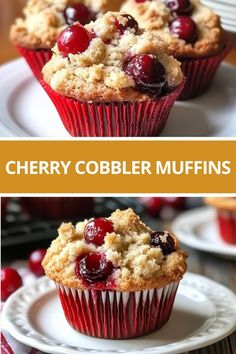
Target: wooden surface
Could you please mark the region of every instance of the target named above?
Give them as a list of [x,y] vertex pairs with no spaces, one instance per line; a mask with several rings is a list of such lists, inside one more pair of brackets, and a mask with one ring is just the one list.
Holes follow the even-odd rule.
[[[15,18],[20,16],[25,2],[25,0],[0,0],[0,43],[1,47],[0,54],[0,64],[8,61],[18,57],[18,55],[16,51],[12,45],[9,41],[8,37],[11,24],[13,23]],[[232,38],[234,46],[231,52],[226,59],[227,61],[236,66],[236,33]],[[114,0],[112,4],[115,8],[117,4],[121,3],[121,0]]]

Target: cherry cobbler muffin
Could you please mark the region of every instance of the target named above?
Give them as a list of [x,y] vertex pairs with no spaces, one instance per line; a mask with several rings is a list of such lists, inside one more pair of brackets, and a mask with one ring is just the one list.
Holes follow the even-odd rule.
[[228,40],[221,26],[220,17],[209,8],[205,6],[198,0],[127,0],[122,7],[122,11],[126,11],[135,17],[142,27],[161,36],[167,44],[169,53],[182,62],[182,69],[184,74],[187,78],[186,85],[181,97],[186,99],[195,97],[206,91],[213,79],[219,65],[229,50]]
[[186,253],[180,249],[178,239],[166,231],[154,231],[141,222],[139,216],[131,209],[123,211],[117,210],[108,218],[97,218],[78,223],[76,227],[71,224],[62,224],[59,230],[59,235],[48,250],[43,263],[46,275],[56,283],[64,312],[69,323],[74,329],[89,335],[103,338],[118,339],[135,337],[143,335],[159,328],[167,322],[170,316],[179,282],[186,271]]
[[139,28],[137,21],[129,15],[120,13],[109,12],[102,17],[84,27],[79,24],[75,24],[67,28],[59,35],[52,59],[46,64],[43,70],[43,75],[45,82],[44,86],[57,108],[67,130],[74,136],[135,136],[156,135],[164,126],[170,110],[182,87],[183,76],[180,67],[180,63],[170,55],[166,54],[167,49],[165,43],[154,34],[146,32]]
[[205,203],[215,208],[217,215],[217,220],[221,237],[227,243],[236,245],[236,197],[207,197],[209,198],[205,198]]
[[23,12],[23,17],[17,19],[14,25],[12,26],[10,34],[11,41],[16,45],[20,53],[27,61],[37,78],[41,78],[41,71],[43,66],[52,56],[51,48],[55,45],[58,35],[66,25],[70,25],[76,22],[80,22],[83,25],[95,19],[108,10],[109,2],[110,0],[56,0],[28,0]]

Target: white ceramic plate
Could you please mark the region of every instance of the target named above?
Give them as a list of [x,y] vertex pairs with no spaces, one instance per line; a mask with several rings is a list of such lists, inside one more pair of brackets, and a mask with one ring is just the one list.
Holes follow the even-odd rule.
[[48,353],[65,354],[89,353],[112,354],[122,353],[143,354],[172,354],[180,353],[209,345],[222,339],[233,332],[236,326],[236,299],[234,294],[226,288],[204,277],[190,273],[185,275],[181,283],[170,320],[162,329],[150,335],[130,340],[105,340],[93,338],[80,334],[72,329],[65,320],[53,283],[46,278],[42,278],[33,284],[17,291],[7,302],[4,307],[2,323],[4,328],[15,338],[23,343]]
[[182,243],[188,246],[205,252],[210,252],[222,256],[235,259],[236,255],[236,246],[227,244],[223,242],[219,234],[219,231],[217,226],[215,210],[209,207],[202,207],[194,210],[185,212],[180,215],[172,224],[172,228],[174,232]]
[[[0,68],[0,90],[1,94],[0,107],[0,136],[5,137],[47,137],[70,138],[70,136],[63,126],[54,106],[42,88],[33,77],[28,67],[22,58],[5,65]],[[165,137],[210,137],[236,137],[236,103],[235,99],[236,83],[236,69],[232,66],[224,64],[219,69],[215,82],[209,91],[204,95],[194,100],[186,102],[177,102],[172,111],[162,136]]]

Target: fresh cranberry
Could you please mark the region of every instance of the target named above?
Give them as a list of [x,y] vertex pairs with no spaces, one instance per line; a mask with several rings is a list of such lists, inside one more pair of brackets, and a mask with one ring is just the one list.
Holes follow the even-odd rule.
[[88,282],[93,282],[106,281],[111,274],[114,268],[111,261],[107,260],[105,255],[100,253],[89,253],[82,257],[83,258],[79,257],[77,258],[75,271],[77,276]]
[[70,6],[69,6],[65,9],[64,14],[65,19],[68,25],[69,24],[70,25],[76,22],[80,22],[83,25],[89,23],[92,17],[92,14],[88,8],[88,7],[83,4],[75,4]]
[[38,277],[43,276],[45,273],[41,263],[42,263],[43,260],[46,254],[46,250],[44,249],[38,249],[40,250],[36,250],[30,254],[29,261],[29,267],[32,273],[36,275]]
[[164,197],[163,199],[163,203],[165,206],[169,206],[173,208],[174,209],[181,210],[185,208],[186,202],[186,198],[182,197]]
[[173,12],[177,13],[178,15],[189,14],[190,14],[192,10],[192,6],[190,0],[166,0],[166,4],[170,9]]
[[9,296],[23,285],[22,279],[18,272],[15,269],[11,268],[3,268],[5,269],[1,269],[1,301],[6,301]]
[[192,19],[192,18],[185,16],[180,16],[171,23],[169,27],[171,32],[176,35],[181,39],[187,42],[188,43],[194,43],[197,39],[197,27],[195,23]]
[[88,31],[81,25],[77,23],[77,24],[72,25],[63,30],[60,34],[57,41],[58,48],[62,56],[66,57],[69,54],[73,54],[82,53],[87,50],[92,39],[92,34]]
[[153,217],[157,217],[159,214],[163,206],[163,203],[162,198],[156,197],[143,197],[141,198],[140,199],[141,203],[143,204],[145,209],[149,216]]
[[92,243],[98,246],[100,246],[104,243],[104,239],[107,233],[110,233],[115,232],[113,222],[105,218],[97,218],[88,222],[88,223],[85,228],[84,233],[84,237],[87,243]]
[[158,232],[154,232],[151,236],[151,245],[156,247],[160,247],[164,255],[168,255],[176,250],[175,246],[175,242],[172,236],[168,233],[157,231]]
[[166,72],[164,67],[157,59],[154,55],[148,54],[141,54],[134,57],[126,66],[125,71],[128,75],[132,76],[136,84],[136,89],[142,91],[146,91],[152,94],[159,95],[162,89],[166,82]]
[[115,24],[117,28],[120,35],[123,35],[126,30],[129,29],[134,29],[136,34],[139,28],[138,22],[130,15],[126,14],[122,15],[121,16],[126,19],[125,20],[126,23],[124,24],[120,23],[117,18],[115,21]]

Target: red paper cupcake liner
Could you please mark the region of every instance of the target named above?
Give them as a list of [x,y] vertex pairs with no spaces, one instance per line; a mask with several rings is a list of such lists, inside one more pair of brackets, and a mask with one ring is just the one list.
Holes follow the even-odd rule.
[[42,70],[45,64],[51,59],[52,55],[52,51],[49,49],[44,49],[32,50],[18,46],[17,45],[17,49],[21,56],[23,56],[26,61],[31,69],[36,79],[40,81],[42,78]]
[[76,330],[84,334],[99,338],[114,339],[121,339],[138,337],[152,332],[160,328],[169,320],[174,302],[179,283],[173,283],[160,289],[155,289],[133,292],[126,292],[90,290],[83,291],[69,288],[56,284],[65,316],[69,324]]
[[82,197],[78,198],[72,197],[52,197],[54,198],[41,197],[35,198],[31,197],[26,198],[22,198],[22,204],[30,215],[36,218],[50,219],[69,218],[83,216],[87,217],[93,213],[94,201],[92,197]]
[[183,88],[184,83],[180,84],[173,92],[161,98],[144,102],[110,102],[106,103],[88,102],[81,102],[77,100],[63,96],[57,93],[46,83],[42,81],[42,85],[53,102],[67,131],[74,137],[127,137],[150,136],[157,136],[164,128],[171,109],[173,105]]
[[224,49],[217,54],[213,56],[203,58],[195,59],[184,59],[180,60],[182,64],[181,66],[183,74],[186,78],[185,86],[183,90],[178,99],[179,100],[186,100],[198,97],[208,90],[213,81],[218,68],[221,63],[233,46],[229,43]]
[[222,239],[227,243],[236,245],[236,212],[232,211],[223,210],[219,210],[217,218],[218,218],[218,223]]

